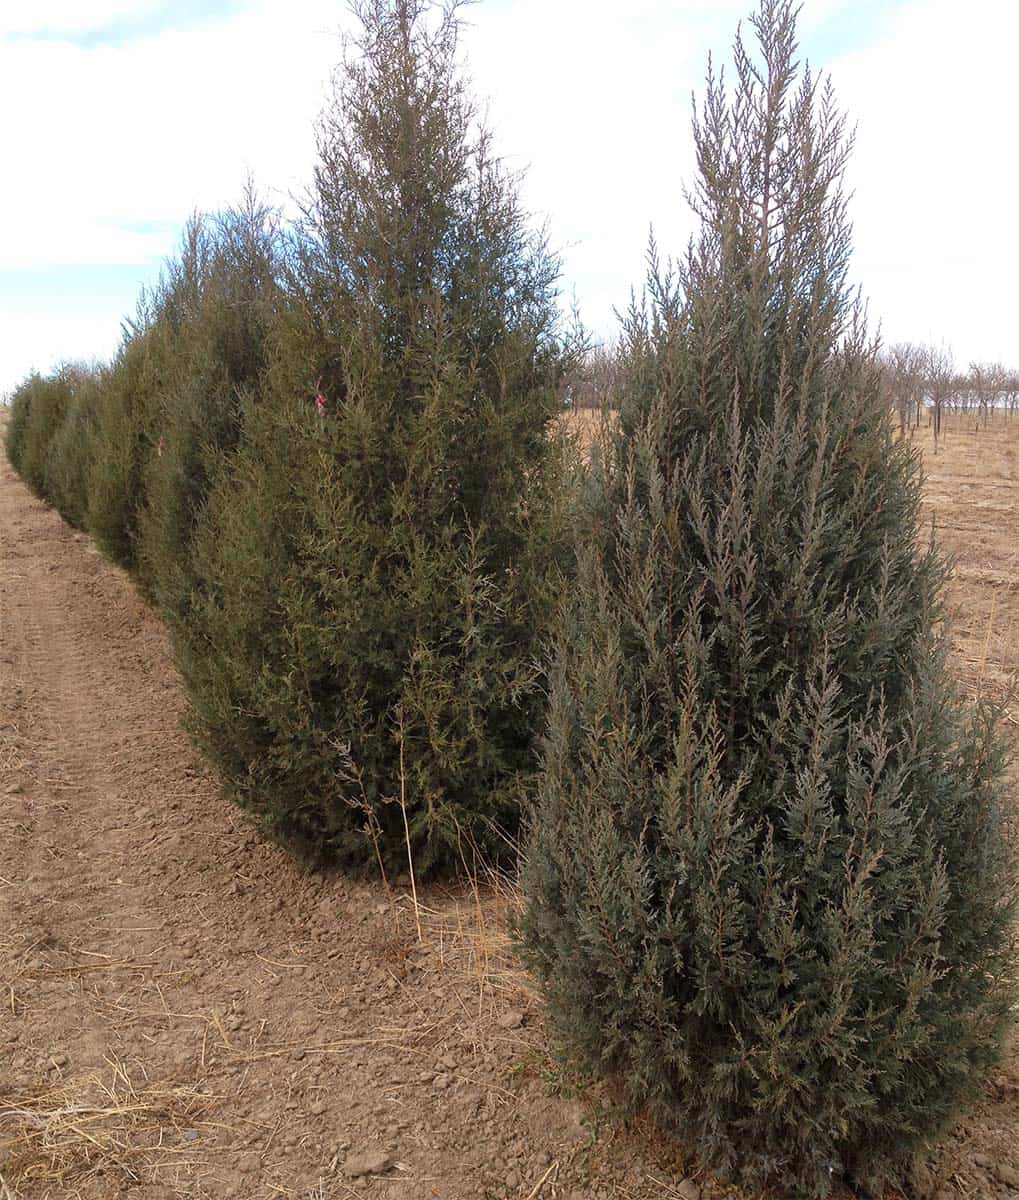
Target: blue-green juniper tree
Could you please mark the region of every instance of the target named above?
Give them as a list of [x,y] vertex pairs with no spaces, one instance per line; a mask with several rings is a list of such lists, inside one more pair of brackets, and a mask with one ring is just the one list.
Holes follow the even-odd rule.
[[529,838],[521,935],[566,1050],[690,1140],[707,1164],[747,1183],[775,1182],[820,1196],[842,1179],[876,1187],[960,1112],[1000,1053],[1014,995],[1013,898],[1002,789],[1003,748],[991,713],[964,704],[947,668],[943,613],[947,562],[922,527],[918,451],[895,435],[860,305],[848,281],[851,236],[843,178],[852,139],[826,85],[796,63],[795,10],[787,0],[764,0],[753,22],[755,48],[736,38],[734,87],[709,70],[706,98],[694,121],[699,177],[690,197],[701,230],[677,266],[661,266],[653,248],[647,291],[624,322],[625,397],[618,421],[595,453],[591,533],[581,553],[579,581],[562,607],[538,800]]

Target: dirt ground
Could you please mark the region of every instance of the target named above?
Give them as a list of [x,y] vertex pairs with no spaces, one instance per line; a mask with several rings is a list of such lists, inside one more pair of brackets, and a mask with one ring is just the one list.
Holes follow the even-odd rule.
[[[318,1198],[602,1200],[729,1195],[642,1126],[622,1127],[599,1088],[578,1090],[551,1058],[537,999],[509,953],[505,924],[513,894],[495,889],[431,890],[421,896],[420,933],[407,889],[307,873],[220,797],[179,727],[182,703],[160,626],[124,577],[29,493],[4,461],[0,467],[0,1199]],[[928,454],[929,504],[958,565],[952,592],[958,672],[969,694],[1001,689],[1019,669],[1019,424],[976,434],[951,429],[937,455]],[[1019,1187],[1019,1059],[1014,1052],[977,1107],[918,1176],[918,1192],[995,1196]]]

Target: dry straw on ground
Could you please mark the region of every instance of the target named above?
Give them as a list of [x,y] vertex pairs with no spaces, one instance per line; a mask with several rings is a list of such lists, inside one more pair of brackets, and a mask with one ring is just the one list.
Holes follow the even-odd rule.
[[189,1145],[212,1101],[193,1088],[161,1085],[145,1081],[136,1084],[124,1062],[109,1060],[107,1072],[58,1082],[47,1088],[18,1092],[0,1099],[0,1144],[3,1148],[2,1177],[9,1191],[39,1194],[46,1188],[53,1195],[67,1195],[101,1177],[127,1188],[170,1171],[175,1174],[195,1156]]

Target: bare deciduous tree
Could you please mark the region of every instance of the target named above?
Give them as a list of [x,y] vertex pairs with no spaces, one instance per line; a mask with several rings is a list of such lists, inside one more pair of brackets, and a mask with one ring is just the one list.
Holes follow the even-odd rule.
[[939,346],[931,346],[926,349],[925,378],[926,401],[929,409],[929,424],[933,429],[935,449],[935,454],[944,431],[944,414],[956,393],[954,363],[951,351],[946,345]]
[[903,436],[919,425],[923,406],[927,351],[925,347],[909,342],[899,342],[884,350],[881,357],[884,377],[890,405],[898,415],[900,431]]
[[973,363],[970,367],[970,378],[973,395],[978,406],[980,422],[985,429],[995,410],[1004,400],[1008,390],[1009,374],[1001,363]]
[[618,409],[622,370],[618,347],[612,344],[592,346],[577,362],[564,381],[564,403],[575,413],[585,410]]

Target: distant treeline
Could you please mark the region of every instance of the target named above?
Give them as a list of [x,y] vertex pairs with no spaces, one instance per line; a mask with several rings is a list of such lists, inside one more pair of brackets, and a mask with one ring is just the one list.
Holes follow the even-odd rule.
[[997,412],[1012,418],[1019,406],[1019,370],[1008,369],[999,363],[972,363],[966,372],[960,373],[954,365],[950,351],[942,347],[898,343],[887,348],[880,356],[888,397],[897,415],[900,429],[918,428],[925,417],[937,436],[941,434],[944,416],[950,412],[973,417],[980,426],[986,427]]
[[[981,426],[987,426],[998,412],[1010,418],[1019,410],[1019,370],[1009,369],[998,363],[973,363],[961,374],[954,366],[950,352],[943,348],[909,343],[898,343],[880,350],[878,357],[889,402],[903,430],[917,428],[927,421],[940,432],[945,413],[954,413],[971,417]],[[619,347],[611,344],[586,350],[564,382],[564,402],[574,411],[619,408],[625,379]]]

